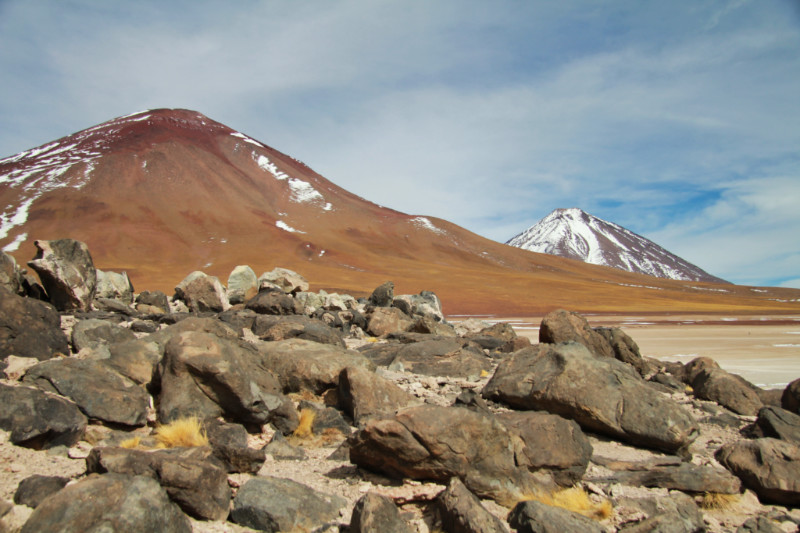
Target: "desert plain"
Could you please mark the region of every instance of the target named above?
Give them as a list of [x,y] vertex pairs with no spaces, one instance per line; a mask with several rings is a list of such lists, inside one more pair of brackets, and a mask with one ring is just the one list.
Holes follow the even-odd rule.
[[[633,315],[617,314],[584,314],[592,327],[621,327],[639,346],[642,356],[685,363],[697,357],[705,356],[716,360],[723,369],[740,375],[764,389],[783,388],[790,382],[800,377],[800,315],[794,314],[650,314]],[[542,316],[520,317],[503,317],[491,315],[447,317],[455,322],[471,317],[492,322],[509,322],[518,334],[537,342]]]

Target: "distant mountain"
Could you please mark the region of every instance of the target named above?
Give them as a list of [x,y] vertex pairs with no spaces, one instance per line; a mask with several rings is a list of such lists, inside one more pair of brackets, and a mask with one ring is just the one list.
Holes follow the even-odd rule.
[[510,245],[531,251],[580,260],[584,262],[667,279],[721,283],[729,283],[724,280],[709,274],[700,268],[671,253],[655,243],[616,224],[600,219],[577,208],[555,210],[537,223],[507,242]]

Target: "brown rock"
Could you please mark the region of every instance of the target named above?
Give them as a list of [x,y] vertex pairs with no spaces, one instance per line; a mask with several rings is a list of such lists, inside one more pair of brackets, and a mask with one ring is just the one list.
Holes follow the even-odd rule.
[[604,336],[593,330],[586,319],[578,313],[561,309],[548,313],[541,322],[539,333],[539,342],[554,344],[569,342],[576,342],[585,346],[593,354],[602,357],[614,358],[614,351]]
[[362,367],[347,367],[341,373],[339,379],[338,400],[340,408],[351,417],[356,425],[360,425],[370,418],[379,415],[391,413],[419,402],[416,398],[404,391],[393,382],[376,374]]
[[414,321],[399,309],[392,307],[376,307],[369,315],[367,323],[367,332],[378,337],[385,336],[394,333],[409,331],[414,325]]
[[742,480],[744,486],[754,491],[763,503],[774,503],[796,507],[800,504],[800,448],[797,444],[770,438],[762,438],[753,440],[742,440],[725,445],[715,453],[717,460]]

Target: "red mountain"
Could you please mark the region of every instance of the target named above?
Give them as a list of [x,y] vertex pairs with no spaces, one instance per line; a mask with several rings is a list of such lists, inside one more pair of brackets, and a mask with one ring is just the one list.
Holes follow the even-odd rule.
[[447,313],[537,314],[560,306],[583,311],[797,311],[800,303],[775,301],[798,299],[800,291],[785,289],[754,290],[744,287],[663,280],[528,251],[487,240],[444,220],[403,214],[374,204],[334,185],[302,163],[195,111],[160,109],[118,118],[0,161],[0,246],[23,264],[35,254],[34,239],[74,238],[86,242],[99,269],[128,272],[137,290],[158,289],[168,292],[191,271],[200,270],[219,276],[223,283],[234,266],[247,263],[259,273],[280,266],[301,272],[312,284],[312,290],[325,289],[364,295],[385,280],[394,280],[399,294],[433,290],[442,298]]

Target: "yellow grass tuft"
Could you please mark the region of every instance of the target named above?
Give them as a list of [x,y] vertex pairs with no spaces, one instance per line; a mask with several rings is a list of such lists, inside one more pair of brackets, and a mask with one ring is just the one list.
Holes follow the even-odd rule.
[[737,504],[740,500],[740,494],[728,494],[709,492],[705,492],[700,498],[699,504],[702,509],[709,510],[715,510],[720,511],[729,509]]
[[179,419],[164,425],[157,427],[154,433],[159,448],[207,446],[209,443],[208,439],[200,424],[199,420],[195,417],[188,417]]
[[302,409],[300,412],[299,422],[298,426],[293,433],[293,436],[300,439],[305,439],[313,436],[313,431],[312,427],[316,414],[314,410],[310,409]]
[[482,378],[489,376],[489,372],[486,370],[481,370],[480,375],[481,379]]
[[688,385],[686,385],[685,388],[685,393],[687,394],[691,394],[694,392],[692,387]]
[[139,447],[141,439],[139,436],[137,436],[125,440],[119,443],[119,446],[123,448],[132,449]]
[[606,499],[599,502],[593,501],[585,490],[579,487],[573,487],[552,492],[537,492],[524,495],[516,502],[534,500],[547,505],[558,507],[572,511],[596,520],[601,520],[610,518],[613,512],[613,507],[610,501]]

